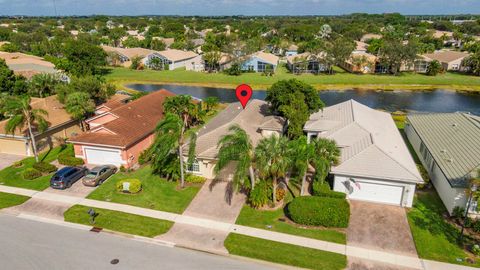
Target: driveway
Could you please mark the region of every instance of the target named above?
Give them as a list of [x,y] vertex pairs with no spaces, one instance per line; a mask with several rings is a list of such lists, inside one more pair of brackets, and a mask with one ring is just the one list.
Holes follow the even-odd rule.
[[405,209],[400,207],[380,204],[357,201],[350,201],[351,211],[350,223],[347,232],[347,245],[355,246],[385,251],[410,256],[417,256],[416,250],[406,215]]
[[63,213],[73,205],[66,203],[55,202],[36,198],[31,198],[23,204],[1,210],[1,212],[13,215],[25,214],[30,215],[37,216],[45,218],[54,219],[63,221],[64,219]]
[[76,181],[71,187],[64,190],[54,189],[50,187],[43,191],[57,194],[63,195],[72,196],[83,198],[87,197],[90,193],[94,191],[97,187],[90,187],[84,186],[81,180]]
[[0,170],[1,170],[11,165],[15,162],[23,159],[26,156],[15,155],[9,154],[5,154],[1,153],[0,156]]

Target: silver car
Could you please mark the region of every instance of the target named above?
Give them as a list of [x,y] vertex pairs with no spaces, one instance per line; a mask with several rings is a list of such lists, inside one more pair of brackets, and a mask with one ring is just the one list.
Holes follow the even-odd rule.
[[94,187],[98,185],[101,185],[103,182],[117,171],[117,167],[113,165],[104,165],[95,167],[91,170],[90,170],[88,174],[82,178],[82,182],[85,186],[89,186]]

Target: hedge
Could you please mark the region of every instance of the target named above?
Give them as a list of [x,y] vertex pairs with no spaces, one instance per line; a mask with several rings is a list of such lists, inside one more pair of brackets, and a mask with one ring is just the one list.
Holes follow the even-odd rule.
[[125,192],[123,188],[123,184],[128,182],[129,184],[130,182],[129,191],[126,193],[137,193],[141,191],[142,187],[141,181],[138,179],[125,179],[118,181],[116,184],[116,188],[118,192]]
[[84,163],[83,159],[78,158],[69,156],[67,155],[59,155],[58,158],[58,162],[63,165],[70,166],[79,166],[84,164]]
[[189,175],[186,176],[185,181],[189,183],[203,183],[207,180],[205,178],[200,176],[194,175],[189,174]]
[[342,192],[333,191],[327,182],[323,182],[315,181],[312,186],[312,192],[314,196],[325,197],[335,198],[344,199],[346,198],[346,194]]
[[22,173],[22,177],[26,180],[32,180],[37,178],[43,175],[42,174],[39,170],[38,170],[34,168],[26,168]]
[[305,196],[295,198],[292,202],[288,204],[288,215],[293,221],[299,224],[317,226],[334,227],[345,228],[348,226],[350,213],[350,207],[348,203],[345,199],[332,198],[328,197]]
[[57,169],[57,167],[56,166],[46,162],[41,161],[33,164],[33,168],[38,170],[39,171],[43,173],[51,173],[56,171]]

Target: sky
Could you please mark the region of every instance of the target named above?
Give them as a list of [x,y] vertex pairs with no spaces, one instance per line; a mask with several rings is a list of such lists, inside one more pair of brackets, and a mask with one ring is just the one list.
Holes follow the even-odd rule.
[[480,14],[480,0],[0,0],[0,15],[12,15],[51,16],[55,15],[55,7],[58,15],[90,15],[94,14],[115,15],[229,15],[332,15],[347,14],[359,12],[366,13],[381,13],[398,12],[404,14]]

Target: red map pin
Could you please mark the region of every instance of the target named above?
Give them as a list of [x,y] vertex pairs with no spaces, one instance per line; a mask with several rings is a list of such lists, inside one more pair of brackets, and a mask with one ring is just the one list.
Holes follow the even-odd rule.
[[244,110],[246,106],[252,95],[252,89],[249,85],[245,84],[240,84],[236,89],[236,96],[237,98],[240,102],[243,108]]

